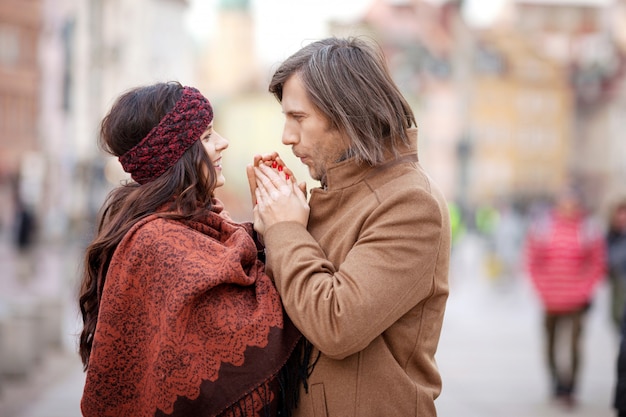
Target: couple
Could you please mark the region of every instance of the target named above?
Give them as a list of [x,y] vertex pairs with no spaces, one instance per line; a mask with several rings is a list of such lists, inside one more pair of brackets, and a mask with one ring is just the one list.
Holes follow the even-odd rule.
[[80,302],[84,323],[79,349],[87,375],[81,406],[84,416],[436,416],[434,402],[442,386],[435,359],[448,291],[447,280],[450,250],[449,216],[443,196],[418,163],[415,117],[388,73],[382,53],[374,45],[357,38],[330,38],[309,44],[286,60],[273,75],[269,88],[281,104],[285,119],[282,139],[322,185],[308,196],[276,153],[256,157],[247,170],[254,207],[254,224],[233,222],[212,192],[225,182],[220,162],[229,142],[213,129],[213,110],[208,100],[193,88],[169,83],[134,89],[119,98],[101,124],[101,140],[105,149],[116,156],[134,181],[115,189],[105,203],[96,237],[87,249]]

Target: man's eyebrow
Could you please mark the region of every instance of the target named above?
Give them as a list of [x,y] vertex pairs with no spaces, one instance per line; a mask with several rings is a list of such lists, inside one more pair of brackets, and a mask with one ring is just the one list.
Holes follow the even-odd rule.
[[307,113],[301,110],[289,110],[287,111],[283,111],[283,114],[288,115],[306,115]]

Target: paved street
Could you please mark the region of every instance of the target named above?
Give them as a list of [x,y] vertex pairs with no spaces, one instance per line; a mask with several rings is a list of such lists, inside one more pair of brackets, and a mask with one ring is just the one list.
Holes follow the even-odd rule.
[[[482,270],[482,247],[479,240],[471,238],[455,249],[451,291],[438,357],[444,385],[443,392],[437,402],[440,417],[609,417],[614,415],[610,407],[613,386],[617,339],[608,319],[608,290],[604,285],[600,288],[587,320],[578,407],[568,412],[549,401],[547,379],[543,363],[539,309],[529,286],[520,277],[503,282],[489,280]],[[64,315],[64,349],[52,352],[39,364],[36,374],[22,381],[14,381],[0,391],[0,417],[80,417],[79,402],[84,378],[77,355],[73,353],[77,320],[71,290],[61,292],[67,301]],[[50,267],[65,271],[76,267],[63,263],[60,257],[56,262],[48,259],[46,273],[50,273]],[[63,252],[56,248],[49,251],[48,257],[59,256]],[[3,266],[7,258],[2,257]]]
[[443,391],[437,402],[439,417],[609,417],[615,415],[610,406],[615,378],[615,366],[618,340],[609,320],[608,287],[601,285],[586,322],[580,380],[578,407],[573,410],[566,410],[550,401],[547,375],[544,367],[540,308],[531,289],[521,276],[507,282],[490,282],[482,271],[482,250],[478,241],[471,239],[455,251],[453,270],[450,285],[451,289],[442,336],[437,357],[443,380]]
[[26,293],[33,299],[55,300],[61,308],[57,311],[61,335],[58,337],[59,345],[45,350],[44,354],[35,361],[29,374],[25,377],[15,377],[0,379],[0,417],[68,417],[81,416],[78,405],[84,379],[79,358],[76,352],[76,335],[78,330],[79,316],[75,299],[78,283],[77,278],[82,254],[77,242],[60,242],[35,248],[30,256],[27,269],[20,263],[6,236],[0,235],[0,285],[1,290],[0,307],[7,301],[5,297],[8,291],[9,302],[18,295],[23,298]]

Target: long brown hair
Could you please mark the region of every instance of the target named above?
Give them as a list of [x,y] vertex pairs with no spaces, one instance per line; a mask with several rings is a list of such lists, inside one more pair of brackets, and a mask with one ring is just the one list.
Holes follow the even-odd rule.
[[415,117],[409,105],[390,76],[383,53],[376,45],[359,38],[342,39],[332,37],[309,44],[294,54],[282,63],[273,76],[268,89],[278,100],[282,101],[283,87],[286,81],[295,74],[299,76],[307,91],[310,100],[340,133],[346,135],[350,140],[349,156],[354,156],[360,161],[375,165],[382,161],[386,150],[397,151],[400,144],[409,144],[409,139],[406,132],[408,128],[416,125]]
[[[125,183],[111,192],[104,203],[99,216],[95,237],[86,249],[79,300],[79,305],[84,325],[79,339],[79,351],[85,369],[87,369],[97,322],[100,300],[111,258],[120,241],[133,225],[143,218],[157,212],[160,216],[175,219],[191,219],[210,210],[216,182],[215,170],[199,139],[186,151],[178,161],[161,176],[143,185],[132,182]],[[121,156],[143,139],[173,107],[182,94],[183,86],[175,81],[131,89],[119,97],[101,123],[99,145],[105,151],[117,157]]]

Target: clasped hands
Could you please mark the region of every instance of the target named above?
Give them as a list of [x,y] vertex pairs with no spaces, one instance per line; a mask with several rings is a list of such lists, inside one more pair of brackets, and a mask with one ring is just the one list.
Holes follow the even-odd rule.
[[306,227],[310,210],[307,200],[305,182],[298,184],[291,170],[287,168],[278,154],[275,152],[267,155],[255,155],[253,164],[248,165],[246,169],[253,206],[254,222],[254,229],[262,235],[270,227],[279,222],[291,221],[300,223]]

